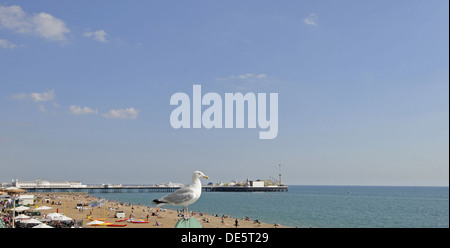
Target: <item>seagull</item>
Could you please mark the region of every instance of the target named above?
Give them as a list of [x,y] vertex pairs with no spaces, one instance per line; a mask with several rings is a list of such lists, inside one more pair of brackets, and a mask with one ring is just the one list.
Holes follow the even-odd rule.
[[[164,205],[176,205],[183,206],[185,213],[189,213],[188,210],[188,205],[192,204],[198,200],[201,196],[202,188],[200,179],[203,178],[208,179],[210,178],[200,171],[195,171],[192,176],[192,183],[179,189],[174,192],[159,199],[154,199],[152,203],[157,205],[157,207]],[[187,218],[186,216],[185,214],[185,218]]]

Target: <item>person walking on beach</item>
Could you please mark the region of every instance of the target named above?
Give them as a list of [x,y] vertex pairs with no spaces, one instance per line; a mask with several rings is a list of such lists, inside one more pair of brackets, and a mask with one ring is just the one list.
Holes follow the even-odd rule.
[[235,222],[235,226],[237,229],[238,225],[238,219],[236,217]]

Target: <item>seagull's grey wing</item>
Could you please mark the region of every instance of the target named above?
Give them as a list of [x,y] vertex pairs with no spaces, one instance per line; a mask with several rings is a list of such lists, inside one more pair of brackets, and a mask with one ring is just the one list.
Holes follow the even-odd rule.
[[167,195],[160,199],[162,201],[177,205],[182,205],[182,203],[183,203],[190,200],[194,197],[194,193],[192,189],[188,187],[182,187],[176,191],[168,195]]

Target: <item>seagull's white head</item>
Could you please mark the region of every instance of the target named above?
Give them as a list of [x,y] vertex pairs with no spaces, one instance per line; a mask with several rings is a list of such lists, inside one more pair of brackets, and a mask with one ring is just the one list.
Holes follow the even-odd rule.
[[201,178],[209,179],[210,178],[203,173],[199,171],[195,171],[193,174],[193,179],[196,178],[200,179]]

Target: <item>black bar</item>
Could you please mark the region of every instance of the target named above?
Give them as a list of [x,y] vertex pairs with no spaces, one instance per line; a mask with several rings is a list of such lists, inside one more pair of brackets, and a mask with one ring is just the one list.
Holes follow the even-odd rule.
[[406,247],[412,245],[424,244],[428,247],[442,246],[446,247],[445,243],[449,243],[447,236],[448,228],[436,229],[361,229],[317,229],[307,228],[303,229],[291,228],[204,228],[197,229],[155,228],[120,228],[116,229],[108,228],[88,228],[86,229],[5,229],[1,230],[2,237],[23,237],[32,238],[36,234],[36,240],[43,240],[56,237],[66,240],[64,236],[84,243],[91,242],[103,245],[118,245],[120,241],[128,245],[144,245],[150,247],[278,247],[282,248],[295,247],[366,247],[370,246],[381,247]]

